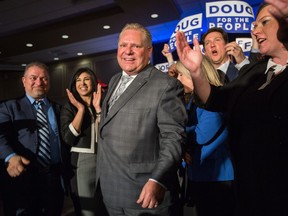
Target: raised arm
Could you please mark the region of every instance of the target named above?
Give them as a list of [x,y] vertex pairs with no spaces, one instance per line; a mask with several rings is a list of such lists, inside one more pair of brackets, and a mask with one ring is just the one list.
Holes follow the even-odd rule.
[[192,77],[193,82],[194,86],[194,90],[203,103],[207,103],[206,102],[209,96],[211,89],[210,85],[208,81],[205,77],[204,73],[202,73],[201,65],[202,59],[202,55],[198,40],[195,37],[193,41],[194,46],[194,50],[190,47],[187,41],[185,34],[182,32],[177,32],[176,35],[176,43],[177,53],[180,60],[188,70],[189,70]]
[[164,44],[164,46],[162,52],[163,56],[165,56],[169,65],[172,65],[174,62],[173,56],[171,52],[169,50],[169,46],[168,44]]

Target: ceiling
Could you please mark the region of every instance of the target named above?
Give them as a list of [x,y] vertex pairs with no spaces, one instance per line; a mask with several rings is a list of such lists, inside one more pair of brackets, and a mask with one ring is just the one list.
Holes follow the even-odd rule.
[[[170,37],[179,21],[185,16],[198,13],[202,13],[205,9],[202,4],[206,1],[216,1],[214,0],[105,0],[0,0],[0,71],[19,70],[24,70],[22,65],[34,61],[41,61],[47,63],[53,62],[55,57],[62,61],[78,57],[77,53],[81,52],[84,56],[91,55],[99,55],[113,51],[113,53],[117,47],[118,34],[126,23],[138,22],[148,28],[152,35],[153,43],[162,42],[168,42]],[[244,0],[254,7],[258,5],[264,0]],[[151,18],[151,14],[158,14],[158,18]],[[109,25],[110,29],[104,29],[103,25]],[[70,37],[63,40],[62,35],[67,35]],[[27,42],[34,45],[31,47],[26,47]]]
[[[127,23],[134,22],[138,22],[145,26],[151,31],[154,43],[161,41],[168,41],[176,25],[182,16],[186,13],[191,12],[191,8],[200,2],[199,0],[59,0],[55,1],[47,0],[0,0],[0,70],[14,70],[22,64],[37,60],[47,63],[52,62],[55,57],[59,58],[59,61],[77,57],[77,53],[81,52],[85,55],[91,55],[108,52],[117,48],[117,37],[123,26]],[[158,14],[158,18],[151,18],[151,14]],[[26,47],[26,43],[32,43],[34,47]],[[69,35],[69,39],[64,39],[60,36],[65,35]],[[109,25],[111,29],[104,29],[103,25]]]

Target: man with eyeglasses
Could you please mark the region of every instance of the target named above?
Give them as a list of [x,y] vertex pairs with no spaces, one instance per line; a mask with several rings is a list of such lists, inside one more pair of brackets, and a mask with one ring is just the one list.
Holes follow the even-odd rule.
[[[22,82],[26,93],[24,97],[5,101],[0,104],[0,161],[5,164],[4,169],[0,171],[2,176],[1,183],[3,187],[3,193],[4,215],[27,215],[31,216],[52,215],[61,215],[64,197],[64,193],[61,181],[61,150],[58,123],[58,119],[60,111],[60,106],[52,102],[46,97],[49,90],[49,75],[48,68],[45,64],[38,62],[33,62],[26,66]],[[48,144],[42,148],[41,139]],[[39,118],[45,119],[43,123],[39,123]],[[41,109],[42,117],[39,117],[39,109]],[[46,131],[41,129],[46,128]]]

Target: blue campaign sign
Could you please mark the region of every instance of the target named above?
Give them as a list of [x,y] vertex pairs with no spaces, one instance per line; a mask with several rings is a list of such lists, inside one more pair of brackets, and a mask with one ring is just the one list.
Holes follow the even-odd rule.
[[[230,0],[222,1],[216,1],[206,0],[198,4],[199,9],[191,10],[191,13],[182,18],[177,24],[174,31],[170,37],[169,44],[170,52],[176,51],[175,40],[175,33],[178,31],[183,31],[187,37],[188,44],[192,44],[194,37],[200,39],[202,33],[207,31],[207,29],[214,27],[219,27],[224,29],[228,33],[250,33],[252,28],[252,23],[255,18],[254,13],[256,5],[257,8],[262,0],[231,1]],[[193,15],[193,11],[197,12]]]
[[168,62],[163,62],[165,63],[161,63],[154,65],[157,69],[163,72],[168,72],[169,66]]
[[174,51],[176,49],[175,42],[176,42],[175,35],[177,31],[181,31],[184,32],[187,37],[187,39],[188,43],[192,43],[195,37],[199,39],[201,36],[201,31],[203,19],[203,14],[201,13],[193,15],[189,16],[188,16],[184,18],[176,25],[175,29],[170,38],[169,43],[169,48],[170,52]]
[[241,1],[217,1],[213,2],[206,2],[206,22],[208,26],[208,29],[212,27],[219,27],[224,29],[228,33],[250,33],[252,25],[251,25],[254,20],[254,15],[253,8],[247,2]]

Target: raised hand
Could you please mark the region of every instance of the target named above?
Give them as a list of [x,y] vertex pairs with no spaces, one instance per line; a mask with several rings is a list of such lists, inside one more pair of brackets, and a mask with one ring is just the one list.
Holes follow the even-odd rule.
[[236,64],[239,64],[246,58],[241,47],[234,41],[232,42],[231,42],[225,45],[226,53],[229,55],[233,56],[236,62]]
[[93,95],[93,99],[92,103],[97,113],[100,113],[101,111],[101,102],[102,92],[102,88],[100,84],[98,82],[97,88],[97,92],[94,92]]
[[84,108],[85,108],[83,104],[76,100],[72,93],[71,93],[69,89],[66,89],[67,95],[69,99],[69,100],[72,104],[73,105],[79,110],[82,110],[80,109],[84,110]]
[[167,60],[168,63],[171,64],[174,62],[173,56],[171,52],[169,50],[169,46],[168,44],[164,44],[164,46],[162,52],[163,56],[165,56]]
[[188,70],[189,70],[192,77],[194,88],[197,93],[198,96],[205,104],[207,100],[210,93],[211,89],[210,85],[203,72],[201,67],[203,58],[199,44],[198,40],[195,37],[193,41],[194,47],[194,49],[191,48],[188,43],[184,33],[182,32],[177,32],[176,35],[176,47],[179,59]]
[[185,35],[184,32],[177,32],[176,35],[176,47],[178,56],[180,60],[184,65],[190,72],[192,76],[193,77],[201,74],[201,70],[202,55],[198,40],[195,37],[193,41],[194,47],[194,49],[191,48],[188,43]]

